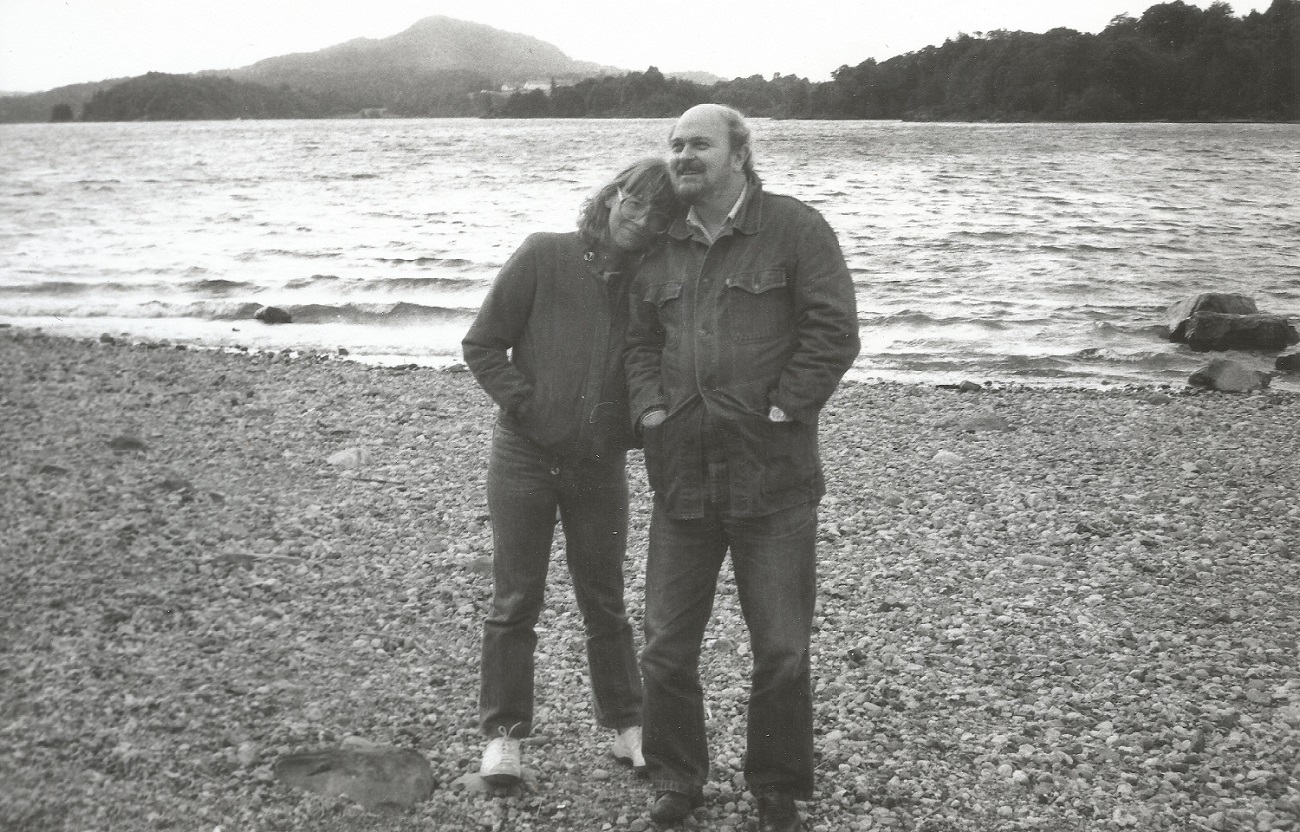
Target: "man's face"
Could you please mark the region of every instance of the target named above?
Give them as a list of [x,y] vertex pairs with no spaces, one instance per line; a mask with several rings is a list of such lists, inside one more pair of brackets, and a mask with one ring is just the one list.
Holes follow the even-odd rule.
[[743,177],[741,160],[731,149],[725,121],[717,113],[699,109],[693,109],[684,114],[676,125],[669,139],[670,150],[667,158],[673,188],[679,198],[688,205],[703,203],[728,189],[736,178]]

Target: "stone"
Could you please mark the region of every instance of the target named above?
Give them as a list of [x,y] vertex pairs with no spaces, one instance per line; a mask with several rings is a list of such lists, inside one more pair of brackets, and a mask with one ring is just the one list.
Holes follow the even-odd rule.
[[1300,353],[1293,353],[1286,355],[1278,356],[1275,361],[1275,369],[1281,372],[1292,374],[1300,374]]
[[962,432],[997,431],[1011,431],[1011,426],[1007,420],[999,414],[989,411],[985,411],[961,418],[957,421],[956,426]]
[[1189,384],[1223,392],[1237,392],[1244,393],[1267,388],[1272,380],[1268,373],[1251,369],[1238,362],[1228,359],[1216,358],[1203,367],[1192,373],[1188,380]]
[[1063,565],[1064,561],[1054,557],[1044,555],[1030,554],[1026,554],[1019,557],[1016,562],[1020,565],[1032,565],[1054,567]]
[[146,443],[142,440],[136,437],[127,435],[119,435],[109,440],[108,444],[111,449],[118,452],[135,451],[142,451],[147,449]]
[[363,449],[357,448],[349,448],[337,452],[326,459],[328,463],[337,467],[350,469],[360,467],[367,461],[368,455]]
[[165,491],[193,492],[195,490],[193,484],[188,480],[178,475],[173,474],[167,476],[159,483],[158,487]]
[[951,390],[963,393],[968,393],[981,392],[984,388],[979,383],[968,380],[964,380],[958,384],[938,384],[935,386],[939,389]]
[[1253,299],[1245,295],[1230,293],[1203,293],[1172,304],[1166,309],[1165,318],[1170,340],[1183,341],[1185,324],[1195,313],[1201,311],[1240,315],[1249,315],[1258,313],[1258,309]]
[[428,760],[416,751],[346,739],[338,748],[287,754],[278,759],[273,766],[274,777],[287,785],[331,797],[346,796],[368,809],[409,808],[431,796],[434,785],[432,770]]
[[258,743],[251,741],[246,741],[241,743],[238,747],[236,755],[240,764],[245,767],[250,767],[256,762],[261,753],[261,748]]
[[281,308],[273,306],[262,306],[254,313],[253,318],[267,324],[286,324],[292,322],[292,316],[285,310]]
[[1248,350],[1283,350],[1292,345],[1300,342],[1300,335],[1285,316],[1266,314],[1239,315],[1204,311],[1197,311],[1184,323],[1182,340],[1195,351],[1218,351],[1235,349]]

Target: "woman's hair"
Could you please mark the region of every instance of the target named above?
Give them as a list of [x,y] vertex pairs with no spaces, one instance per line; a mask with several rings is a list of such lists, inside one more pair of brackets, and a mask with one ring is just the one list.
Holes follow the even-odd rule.
[[583,240],[592,246],[608,236],[610,208],[608,202],[621,189],[625,195],[649,204],[654,212],[672,216],[676,211],[677,203],[673,192],[666,162],[659,157],[648,157],[635,162],[624,169],[583,203],[578,222],[578,229]]

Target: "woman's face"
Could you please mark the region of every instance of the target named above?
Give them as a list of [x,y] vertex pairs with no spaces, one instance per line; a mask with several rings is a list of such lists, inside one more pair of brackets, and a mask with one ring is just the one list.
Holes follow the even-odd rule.
[[613,245],[625,251],[635,252],[648,248],[653,238],[664,231],[668,223],[668,217],[654,210],[651,202],[619,189],[606,202],[609,212],[609,236]]

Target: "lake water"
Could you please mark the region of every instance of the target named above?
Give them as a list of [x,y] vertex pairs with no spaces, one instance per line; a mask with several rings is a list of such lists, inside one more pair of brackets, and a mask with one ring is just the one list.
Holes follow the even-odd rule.
[[[0,322],[92,337],[104,332],[136,338],[253,349],[345,349],[362,361],[443,364],[459,359],[459,341],[496,272],[529,231],[571,229],[582,200],[627,161],[664,151],[670,120],[362,120],[0,125]],[[1204,291],[1246,292],[1266,311],[1300,317],[1300,125],[1014,125],[754,120],[758,168],[769,190],[793,195],[817,207],[837,231],[856,284],[864,348],[853,377],[935,383],[990,380],[1053,385],[1171,382],[1179,385],[1207,358],[1164,340],[1161,311],[1175,300]],[[272,328],[249,319],[262,303],[288,308],[296,323]],[[1235,354],[1260,369],[1271,369],[1273,355]],[[1296,381],[1279,377],[1274,386],[1300,389]]]

